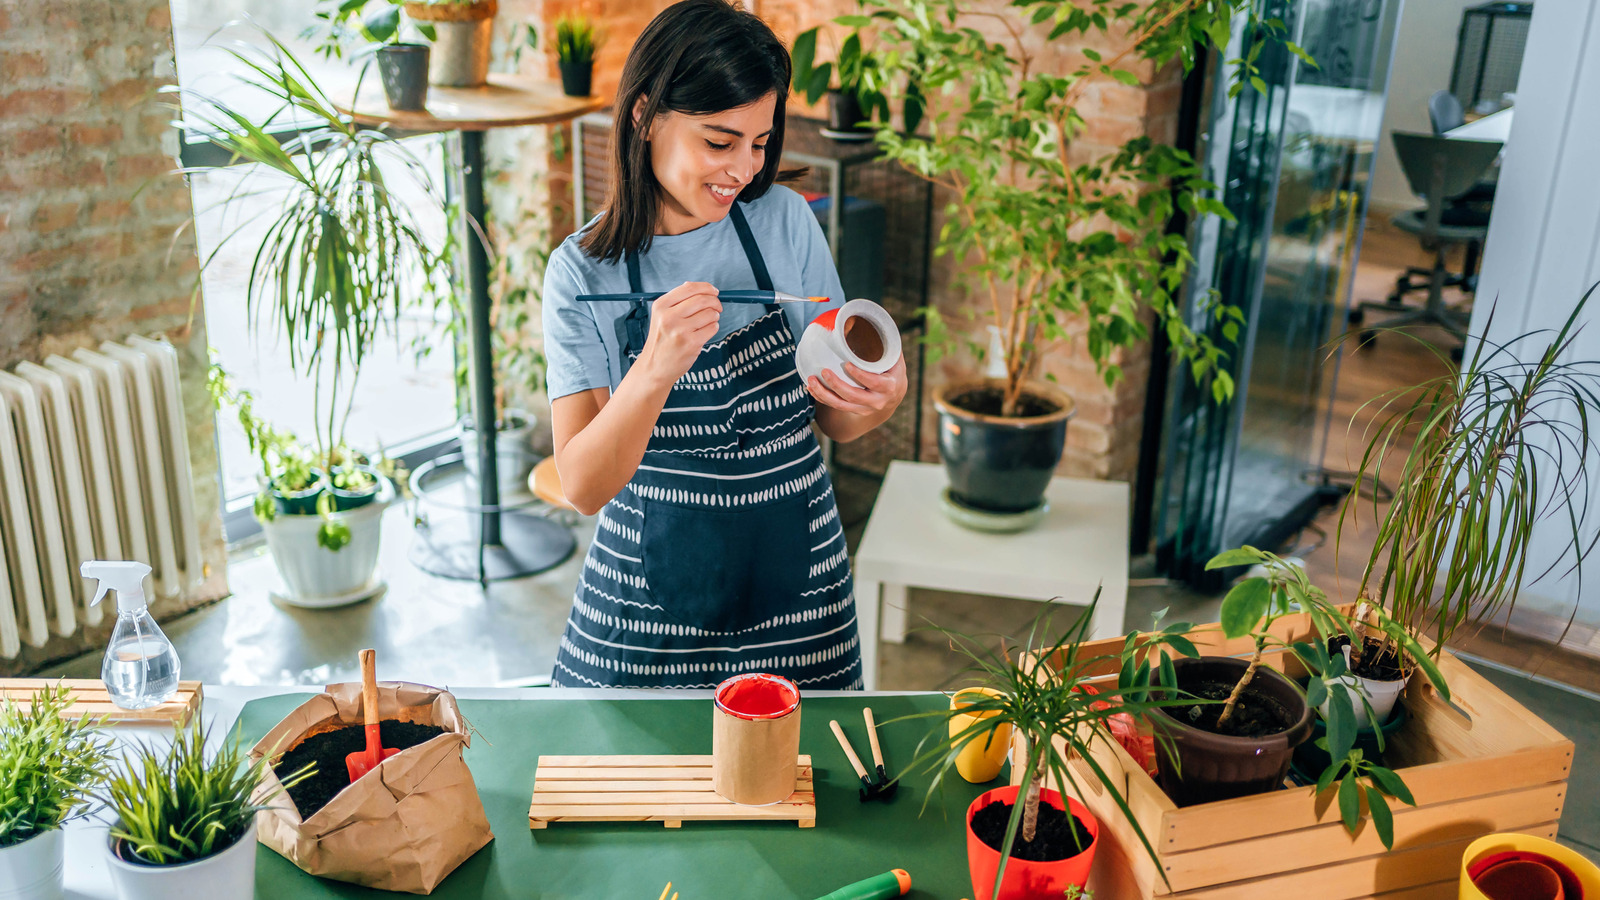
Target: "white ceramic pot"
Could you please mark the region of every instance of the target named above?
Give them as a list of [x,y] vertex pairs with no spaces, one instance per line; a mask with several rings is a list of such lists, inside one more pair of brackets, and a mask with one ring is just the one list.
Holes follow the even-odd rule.
[[848,383],[857,387],[861,386],[846,374],[843,367],[846,361],[869,373],[880,374],[891,369],[900,358],[902,350],[898,327],[890,314],[875,302],[854,298],[839,308],[818,316],[803,333],[796,350],[796,365],[803,380],[819,375],[824,369],[831,369]]
[[0,900],[60,900],[64,897],[63,876],[63,857],[64,837],[60,827],[45,832],[19,844],[0,849]]
[[279,513],[273,520],[261,523],[277,569],[287,590],[280,598],[291,605],[317,607],[341,605],[365,598],[375,592],[374,578],[380,546],[383,513],[394,500],[394,489],[386,478],[377,498],[365,506],[332,514],[332,519],[344,523],[350,530],[350,542],[335,552],[320,546],[316,538],[323,521],[318,515],[296,515]]
[[[1388,681],[1371,679],[1354,675],[1346,675],[1339,680],[1365,695],[1379,724],[1387,721],[1400,695],[1408,683],[1409,677]],[[1358,702],[1354,704],[1356,728],[1367,729],[1372,728],[1372,721],[1368,714],[1366,705]],[[1325,701],[1319,708],[1326,721],[1329,701]],[[1351,649],[1347,644],[1342,649],[1348,666]]]
[[219,853],[187,863],[167,866],[150,866],[131,863],[119,859],[108,840],[105,853],[119,900],[253,900],[257,849],[257,828],[253,821],[246,833],[234,844]]
[[[527,495],[529,491],[529,478],[539,458],[532,452],[532,437],[538,418],[523,410],[511,409],[506,411],[505,418],[512,426],[496,432],[497,476],[501,495]],[[470,417],[463,417],[458,423],[458,432],[461,443],[465,470],[476,480],[478,470],[478,443],[477,432]]]

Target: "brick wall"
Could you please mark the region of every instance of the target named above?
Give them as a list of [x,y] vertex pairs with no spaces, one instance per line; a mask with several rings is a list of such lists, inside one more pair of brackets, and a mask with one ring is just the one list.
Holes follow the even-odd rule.
[[[1045,370],[1054,375],[1077,402],[1079,412],[1068,431],[1068,445],[1059,470],[1064,474],[1130,480],[1135,472],[1149,366],[1149,344],[1126,348],[1113,360],[1123,367],[1124,377],[1115,387],[1107,387],[1080,341],[1051,351],[1045,358]],[[1174,67],[1157,73],[1148,65],[1138,71],[1142,85],[1098,84],[1087,92],[1082,109],[1089,126],[1070,151],[1075,163],[1103,155],[1133,136],[1144,134],[1169,141],[1175,132],[1181,89],[1180,72]],[[559,13],[580,8],[610,34],[596,68],[596,90],[609,97],[632,40],[658,11],[671,4],[663,0],[644,2],[576,0],[526,0],[542,4],[542,18],[548,30]],[[855,0],[747,0],[747,5],[764,18],[787,43],[801,31],[855,11]],[[1035,70],[1063,74],[1075,70],[1084,60],[1082,49],[1113,50],[1115,41],[1084,42],[1071,38],[1045,42],[1046,28],[1029,31],[1028,48],[1035,53]],[[935,261],[930,298],[952,323],[967,320],[967,310],[979,306],[958,285],[958,262],[944,256]],[[937,459],[936,418],[930,401],[933,389],[946,381],[974,374],[974,363],[957,355],[930,367],[924,393],[924,459]],[[570,159],[551,161],[552,195],[556,202],[570,206]],[[998,41],[1005,35],[996,21],[978,16],[972,23]],[[822,107],[808,111],[800,97],[790,97],[790,108],[807,115],[824,115]],[[836,33],[833,41],[821,40],[819,56],[826,58],[843,33]],[[1012,15],[1003,0],[989,0],[991,9]],[[558,220],[554,235],[565,235],[571,227]],[[946,199],[936,197],[936,216],[941,218]],[[556,74],[552,60],[547,72]]]
[[[202,316],[189,317],[197,260],[192,230],[173,236],[191,217],[190,194],[175,170],[176,134],[166,125],[172,115],[154,98],[156,88],[176,80],[168,0],[136,0],[35,3],[0,0],[0,368],[139,333],[168,335],[181,356],[192,468],[209,578],[195,595],[156,603],[157,615],[165,618],[226,594],[212,414],[204,389],[205,345]],[[14,660],[0,659],[0,674],[27,670],[38,663],[103,644],[107,633],[80,634]]]

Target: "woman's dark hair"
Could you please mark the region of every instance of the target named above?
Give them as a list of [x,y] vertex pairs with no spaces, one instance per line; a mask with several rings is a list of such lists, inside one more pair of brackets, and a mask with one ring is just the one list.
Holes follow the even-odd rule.
[[[746,203],[763,196],[774,182],[800,173],[780,172],[791,64],[787,48],[759,17],[725,0],[681,0],[655,17],[632,46],[622,71],[616,96],[611,155],[611,193],[604,216],[579,241],[587,256],[613,263],[629,252],[642,253],[650,247],[660,203],[660,187],[652,169],[649,145],[638,135],[657,115],[668,111],[691,115],[705,115],[745,106],[775,92],[777,100],[763,168],[737,197]],[[640,97],[644,98],[638,126],[633,111]]]

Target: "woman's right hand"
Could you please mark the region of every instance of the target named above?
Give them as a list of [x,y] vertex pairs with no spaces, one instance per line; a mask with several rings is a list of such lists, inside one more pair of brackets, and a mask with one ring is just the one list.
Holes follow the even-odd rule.
[[686,282],[652,302],[650,328],[640,359],[651,373],[673,384],[694,366],[704,345],[717,333],[722,308],[714,285],[701,282]]

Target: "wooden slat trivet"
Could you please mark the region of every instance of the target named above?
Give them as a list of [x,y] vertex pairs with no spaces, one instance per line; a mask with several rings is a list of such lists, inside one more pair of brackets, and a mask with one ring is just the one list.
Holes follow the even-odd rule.
[[99,717],[108,722],[142,722],[165,721],[186,725],[193,713],[199,710],[202,700],[202,686],[200,681],[181,681],[174,697],[166,702],[146,709],[130,710],[119,708],[112,702],[103,681],[96,679],[71,679],[16,678],[0,680],[0,698],[20,703],[30,701],[39,690],[65,684],[72,692],[72,705],[63,712],[65,718]]
[[755,821],[796,821],[801,828],[814,827],[816,814],[811,756],[799,755],[796,790],[787,800],[768,806],[743,806],[724,799],[712,787],[712,756],[674,755],[670,756],[541,756],[538,760],[534,792],[529,814],[531,829],[541,829],[556,821],[661,821],[669,828],[677,828],[685,821],[724,820]]

